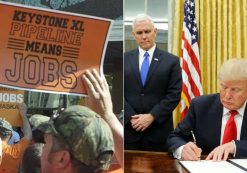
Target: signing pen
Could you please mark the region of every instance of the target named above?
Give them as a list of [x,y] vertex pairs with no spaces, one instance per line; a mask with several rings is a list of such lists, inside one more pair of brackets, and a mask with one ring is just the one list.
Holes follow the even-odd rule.
[[194,144],[196,144],[196,139],[194,134],[192,130],[191,129],[191,133],[193,140]]
[[[193,131],[194,130],[191,130],[191,134],[193,139],[193,142],[196,146],[196,140],[195,135]],[[200,148],[199,153],[196,154],[199,154],[198,158],[200,161],[201,154],[201,150]]]

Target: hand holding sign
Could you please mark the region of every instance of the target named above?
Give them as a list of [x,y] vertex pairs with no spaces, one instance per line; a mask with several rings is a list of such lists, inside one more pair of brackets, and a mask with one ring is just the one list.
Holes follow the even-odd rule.
[[115,151],[116,157],[120,165],[123,167],[123,127],[113,112],[113,109],[111,97],[108,85],[106,80],[104,76],[99,76],[98,72],[94,69],[93,68],[92,72],[88,70],[86,72],[83,76],[83,79],[85,83],[87,91],[88,91],[88,106],[99,114],[108,124],[111,128],[114,137]]
[[27,107],[25,103],[24,102],[20,104],[18,104],[18,108],[21,116],[22,117],[23,125],[23,132],[24,136],[27,140],[31,140],[32,138],[32,134],[31,127],[26,115],[27,111]]
[[105,120],[105,116],[113,113],[113,108],[109,87],[106,80],[104,76],[99,76],[98,72],[94,69],[93,69],[91,73],[89,70],[86,70],[85,74],[83,76],[83,80],[85,81],[87,92],[88,92],[87,105],[88,106],[103,117]]
[[27,112],[27,107],[25,103],[24,102],[19,104],[18,103],[18,108],[21,116],[24,117],[22,116],[26,116]]

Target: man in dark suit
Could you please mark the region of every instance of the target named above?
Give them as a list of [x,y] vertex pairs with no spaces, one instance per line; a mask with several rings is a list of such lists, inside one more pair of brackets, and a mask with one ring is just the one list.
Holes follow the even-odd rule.
[[167,144],[170,153],[172,153],[175,158],[186,160],[199,160],[202,153],[203,154],[208,154],[206,160],[215,160],[213,161],[226,160],[230,154],[231,155],[236,158],[241,157],[247,157],[247,110],[246,106],[247,92],[247,61],[243,59],[231,59],[223,64],[219,72],[220,90],[220,94],[214,94],[198,97],[192,100],[188,113],[184,119],[180,122],[174,131],[169,136],[167,140]]
[[[124,58],[124,135],[125,149],[132,150],[166,151],[165,143],[168,135],[173,129],[173,125],[172,112],[179,102],[180,98],[182,82],[181,79],[181,71],[179,62],[179,58],[166,52],[162,51],[156,47],[155,40],[157,31],[151,18],[147,15],[141,14],[134,19],[132,33],[139,46],[138,48],[129,52],[125,53]],[[146,59],[147,61],[148,67],[143,69]]]

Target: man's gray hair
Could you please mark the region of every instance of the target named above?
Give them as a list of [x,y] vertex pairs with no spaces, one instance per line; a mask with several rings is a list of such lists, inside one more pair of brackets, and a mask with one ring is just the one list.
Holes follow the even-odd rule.
[[154,27],[154,23],[152,19],[149,15],[145,14],[139,14],[134,18],[132,26],[132,29],[134,29],[134,27],[136,24],[136,23],[144,21],[150,22]]
[[218,77],[220,81],[227,80],[247,80],[247,59],[233,58],[224,62],[221,67],[219,73]]

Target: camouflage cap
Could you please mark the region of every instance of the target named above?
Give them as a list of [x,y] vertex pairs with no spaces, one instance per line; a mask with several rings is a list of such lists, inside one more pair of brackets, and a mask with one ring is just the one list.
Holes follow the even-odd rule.
[[13,131],[12,126],[9,122],[2,118],[0,118],[0,130],[3,131],[12,133],[12,129]]
[[48,122],[50,118],[50,117],[39,114],[36,114],[32,115],[29,119],[29,121],[32,127],[37,128],[41,123]]
[[96,166],[103,170],[107,170],[110,164],[111,158],[107,157],[101,157],[102,154],[108,151],[113,152],[114,145],[112,133],[107,123],[98,115],[94,112],[88,108],[83,106],[76,105],[69,107],[57,117],[47,123],[43,123],[37,128],[45,133],[50,133],[53,135],[60,135],[68,145],[71,154],[77,159],[83,163],[89,166]]

